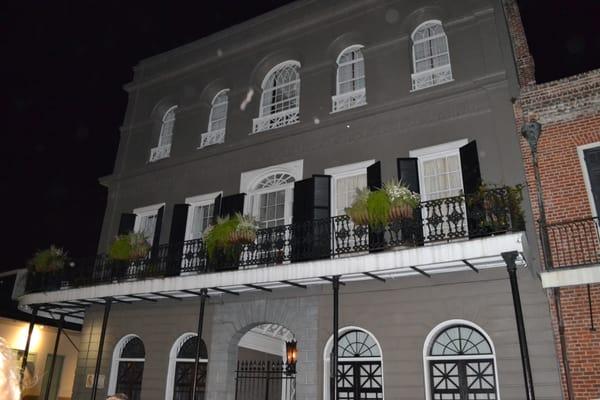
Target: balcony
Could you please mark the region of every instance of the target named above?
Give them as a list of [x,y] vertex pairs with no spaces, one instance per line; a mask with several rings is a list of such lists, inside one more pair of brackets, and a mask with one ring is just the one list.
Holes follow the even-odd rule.
[[354,91],[334,96],[332,96],[332,113],[350,109],[361,106],[366,104],[366,91],[365,88]]
[[551,266],[554,268],[577,267],[600,264],[600,224],[598,216],[553,224],[547,225],[549,243]]
[[453,78],[450,64],[447,65],[412,74],[412,91],[416,91],[448,82],[453,81]]
[[[177,277],[183,279],[190,279],[195,275],[221,275],[253,270],[273,270],[295,264],[303,265],[308,262],[366,257],[414,249],[426,251],[436,244],[462,245],[473,239],[482,239],[524,230],[522,216],[517,206],[511,204],[509,191],[503,187],[475,196],[459,196],[423,202],[414,211],[412,218],[405,218],[378,229],[371,229],[366,225],[356,225],[346,215],[258,230],[254,243],[235,246],[229,253],[209,259],[201,239],[165,244],[155,247],[146,258],[133,262],[113,261],[103,254],[86,260],[74,260],[63,270],[51,273],[29,273],[27,293],[52,291],[127,282],[135,282],[153,278]],[[501,250],[491,243],[483,252],[494,252],[489,256],[498,256]],[[466,260],[467,256],[462,254],[456,261],[463,266],[468,265],[474,269]],[[240,286],[252,284],[241,279]],[[416,266],[411,263],[409,268],[415,270]],[[333,267],[329,264],[318,268]],[[448,264],[445,270],[451,270]]]
[[212,145],[224,143],[225,137],[225,129],[220,129],[212,131],[201,134],[201,138],[200,149]]
[[157,161],[161,159],[167,158],[170,156],[171,144],[167,144],[167,145],[158,146],[151,149],[150,157],[149,162],[153,162]]
[[295,107],[293,108],[271,114],[256,118],[253,121],[253,132],[251,133],[256,133],[269,130],[294,124],[299,122],[299,107]]

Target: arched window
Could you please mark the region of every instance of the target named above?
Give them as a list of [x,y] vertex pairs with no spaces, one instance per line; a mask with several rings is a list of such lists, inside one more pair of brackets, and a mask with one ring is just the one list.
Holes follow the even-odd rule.
[[291,218],[293,198],[293,187],[295,180],[293,176],[286,172],[274,172],[259,180],[255,185],[250,195],[251,209],[252,215],[256,218],[261,228],[268,228],[283,225],[291,222]]
[[337,60],[336,89],[336,94],[332,99],[332,111],[334,112],[352,108],[366,104],[365,77],[365,73],[364,60],[362,52],[363,45],[355,45],[347,48],[340,53]]
[[475,399],[494,400],[498,398],[495,354],[492,342],[489,338],[479,327],[467,321],[453,320],[441,324],[430,333],[426,341],[424,349],[425,371],[425,378],[428,400],[468,400]]
[[225,138],[226,124],[228,105],[228,95],[229,89],[225,89],[221,91],[213,98],[211,110],[209,117],[208,129],[206,133],[202,134],[200,148],[215,144],[223,143]]
[[151,148],[150,163],[170,156],[171,145],[175,121],[176,113],[177,106],[172,106],[163,114],[160,134],[159,139],[158,146],[152,149]]
[[[179,338],[173,346],[170,353],[167,382],[166,395],[166,400],[192,400],[193,383],[195,366],[196,348],[198,341],[197,335],[193,333],[186,333]],[[196,392],[196,398],[194,400],[203,400],[206,386],[206,379],[208,360],[207,349],[203,340],[200,340],[200,356],[198,370]]]
[[108,394],[119,393],[125,393],[130,400],[140,400],[145,357],[145,349],[142,340],[138,337],[134,335],[128,335],[121,339],[117,344],[113,353],[112,365],[108,389]]
[[300,63],[296,61],[287,61],[272,68],[265,78],[262,84],[262,91],[259,118],[254,119],[253,130],[254,133],[289,125],[299,121],[299,107],[300,77],[299,73]]
[[452,75],[447,37],[440,21],[428,21],[416,28],[411,37],[413,44],[413,65],[412,84],[413,90],[418,90],[444,83],[453,80]]
[[[365,330],[357,327],[348,327],[340,330],[338,341],[338,374],[337,391],[339,399],[384,399],[383,366],[381,347],[373,335]],[[325,348],[324,359],[324,400],[330,400],[330,390],[332,383],[330,364],[333,338],[330,338]]]

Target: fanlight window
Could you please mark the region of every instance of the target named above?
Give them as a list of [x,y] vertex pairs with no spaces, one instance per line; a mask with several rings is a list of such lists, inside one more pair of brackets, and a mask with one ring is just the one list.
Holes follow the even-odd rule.
[[121,350],[117,359],[113,361],[113,368],[116,368],[116,382],[114,385],[114,393],[124,393],[132,400],[140,400],[145,357],[145,350],[144,345],[140,338],[133,336],[128,336],[120,344]]
[[430,345],[426,359],[429,386],[428,399],[437,400],[494,400],[498,399],[495,363],[495,357],[492,346],[484,334],[473,327],[461,324],[447,327],[438,334]]
[[417,90],[443,83],[451,81],[452,77],[449,52],[448,41],[442,25],[440,21],[430,21],[423,24],[414,31],[412,35],[413,47],[413,90]]
[[294,177],[286,173],[276,173],[265,178],[256,185],[256,189],[260,189],[271,188],[269,187],[284,185],[292,183],[295,181]]
[[200,339],[200,355],[199,360],[196,390],[196,398],[192,399],[193,383],[195,366],[196,348],[198,344],[198,338],[194,335],[187,335],[180,340],[174,350],[176,351],[175,356],[171,360],[170,368],[173,379],[171,383],[172,389],[167,399],[179,400],[203,400],[206,386],[206,378],[208,358],[206,344]]
[[300,64],[295,61],[288,61],[273,68],[267,75],[262,84],[262,94],[259,118],[254,119],[253,133],[276,128],[292,124],[299,121],[299,104],[300,82],[299,70]]
[[381,357],[379,347],[372,337],[364,331],[357,330],[353,330],[346,333],[340,338],[338,340],[338,357],[343,358],[378,357]]

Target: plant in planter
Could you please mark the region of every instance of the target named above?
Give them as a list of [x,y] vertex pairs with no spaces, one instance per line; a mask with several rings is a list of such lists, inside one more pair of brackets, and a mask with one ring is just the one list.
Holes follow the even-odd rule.
[[151,247],[142,233],[136,232],[131,232],[128,234],[117,236],[110,246],[109,252],[109,256],[112,260],[123,261],[135,261],[147,257],[151,249]]
[[357,194],[351,206],[345,209],[346,213],[354,224],[361,225],[367,225],[369,222],[369,217],[367,205],[369,196],[371,192],[367,187],[363,189],[357,189]]
[[258,225],[254,217],[240,214],[241,213],[236,213],[234,219],[238,220],[237,221],[237,225],[234,231],[230,235],[229,240],[231,244],[248,244],[252,243],[256,240],[257,234]]
[[420,205],[420,197],[418,193],[413,192],[404,184],[400,181],[389,181],[383,185],[383,190],[387,195],[390,202],[390,207],[389,216],[392,221],[397,221],[404,218],[407,219],[413,217],[413,210]]
[[524,220],[523,211],[521,205],[523,199],[522,194],[522,185],[510,186],[500,186],[486,183],[482,183],[476,191],[468,196],[466,201],[470,211],[472,222],[483,232],[493,233],[493,232],[507,229],[509,222],[513,228],[520,229],[524,226]]
[[63,269],[67,260],[67,253],[61,248],[51,245],[48,249],[37,251],[29,261],[28,264],[33,271],[40,273],[45,273],[54,272]]

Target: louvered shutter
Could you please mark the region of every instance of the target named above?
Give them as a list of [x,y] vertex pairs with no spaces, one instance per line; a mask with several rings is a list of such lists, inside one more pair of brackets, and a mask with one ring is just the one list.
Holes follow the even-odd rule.
[[[398,179],[408,187],[412,192],[420,193],[420,187],[418,165],[418,158],[398,158],[397,161]],[[423,233],[422,212],[420,207],[417,207],[414,211],[412,220],[408,219],[402,221],[402,226],[401,230],[402,234],[402,241],[407,244],[412,245],[423,245]]]
[[167,275],[172,276],[179,275],[181,267],[185,236],[187,219],[189,208],[189,204],[175,204],[173,210],[173,214],[169,237],[169,250],[167,269]]
[[157,260],[159,256],[160,244],[160,239],[162,223],[162,219],[164,211],[164,205],[158,209],[156,217],[155,227],[151,255],[153,260]]
[[459,149],[463,184],[463,190],[467,198],[465,204],[467,215],[467,222],[469,233],[469,237],[477,237],[482,235],[482,223],[487,219],[484,204],[469,201],[469,196],[478,191],[482,181],[481,176],[476,141],[472,141]]
[[213,212],[212,224],[216,224],[216,221],[219,216],[220,218],[221,212],[222,200],[223,196],[220,194],[215,198]]
[[243,213],[244,209],[244,205],[245,193],[239,193],[241,194],[236,194],[222,197],[221,201],[221,205],[219,213],[220,217],[232,216],[237,213]]
[[374,191],[382,187],[381,168],[381,164],[379,160],[367,168],[367,184],[370,190]]
[[294,261],[298,261],[330,257],[330,207],[331,177],[324,175],[316,175],[311,178],[295,182],[294,186],[293,221],[292,257]]
[[136,218],[136,214],[128,213],[123,213],[122,215],[121,213],[120,221],[117,234],[120,235],[127,234],[133,231],[134,229],[135,222]]

